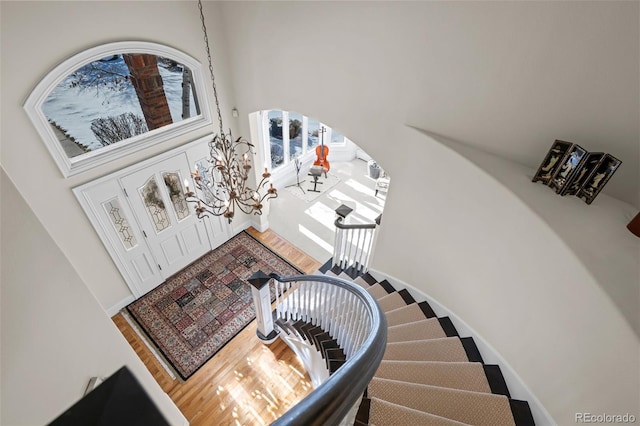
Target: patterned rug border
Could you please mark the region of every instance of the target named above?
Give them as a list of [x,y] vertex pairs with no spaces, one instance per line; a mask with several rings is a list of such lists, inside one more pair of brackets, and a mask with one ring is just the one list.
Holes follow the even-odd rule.
[[245,230],[243,230],[231,238],[233,238],[242,233],[243,233],[250,237],[255,241],[274,254],[286,263],[299,272],[300,275],[304,274],[304,272],[297,266],[274,251],[262,242],[252,235]]
[[[171,358],[167,355],[163,349],[155,340],[143,324],[138,319],[135,314],[129,308],[144,296],[129,304],[125,308],[130,317],[139,327],[140,332],[144,333],[147,339],[149,344],[153,345],[153,348],[159,352],[165,362],[170,365],[173,371],[185,382],[207,363],[249,325],[255,321],[255,318],[238,330],[236,334],[222,345],[197,368],[191,374],[184,376],[180,370],[173,362]],[[298,267],[274,251],[245,230],[242,230],[219,246],[220,247],[243,234],[247,236],[287,264],[301,275],[305,273]],[[166,283],[175,276],[198,262],[203,258],[218,248],[217,247],[209,251],[193,262],[186,266],[180,271],[168,278],[151,291],[153,291]]]

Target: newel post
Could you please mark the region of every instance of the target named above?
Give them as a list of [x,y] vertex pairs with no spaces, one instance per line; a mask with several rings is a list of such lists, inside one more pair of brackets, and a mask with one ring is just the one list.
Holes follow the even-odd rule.
[[255,309],[257,324],[257,329],[256,333],[258,337],[263,343],[268,344],[272,343],[278,336],[278,332],[274,328],[271,304],[271,299],[269,287],[271,277],[259,270],[246,280],[252,285],[252,293]]

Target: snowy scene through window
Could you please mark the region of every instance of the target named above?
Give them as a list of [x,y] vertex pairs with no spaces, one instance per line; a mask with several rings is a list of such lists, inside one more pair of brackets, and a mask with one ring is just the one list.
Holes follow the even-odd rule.
[[143,53],[127,53],[110,55],[80,67],[65,77],[50,93],[42,105],[42,110],[69,159],[90,152],[91,152],[165,126],[199,115],[199,108],[195,100],[191,69],[182,64],[169,58]]

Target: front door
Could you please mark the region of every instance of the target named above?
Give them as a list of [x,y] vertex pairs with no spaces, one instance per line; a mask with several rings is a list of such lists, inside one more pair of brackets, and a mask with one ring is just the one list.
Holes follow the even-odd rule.
[[180,154],[149,166],[125,176],[120,179],[121,184],[138,221],[142,232],[157,263],[162,276],[166,279],[200,257],[212,248],[203,220],[198,219],[191,205],[185,201],[184,179],[190,177],[189,164],[185,154]]
[[96,230],[101,237],[108,251],[115,262],[133,294],[137,298],[159,285],[164,279],[153,255],[140,228],[137,224],[137,219],[128,202],[121,188],[115,179],[108,179],[99,182],[76,192]]

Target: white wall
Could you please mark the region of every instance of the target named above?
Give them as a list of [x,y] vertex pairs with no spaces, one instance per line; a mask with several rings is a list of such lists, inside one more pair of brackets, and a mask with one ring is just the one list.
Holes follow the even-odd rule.
[[281,108],[314,117],[339,130],[385,164],[370,145],[403,144],[389,129],[388,123],[409,124],[471,144],[531,167],[537,167],[555,138],[578,142],[591,151],[605,150],[625,161],[604,191],[640,207],[639,176],[640,151],[639,120],[639,2],[379,2],[224,2],[222,8],[234,75],[237,104],[241,114],[268,108]]
[[56,244],[29,208],[2,169],[0,179],[3,198],[1,216],[2,235],[0,241],[1,255],[1,383],[2,393],[0,403],[2,409],[0,423],[5,426],[47,424],[81,398],[90,378],[94,376],[108,377],[125,364],[138,379],[170,424],[187,424],[186,420],[170,399],[162,390],[123,337],[100,308],[99,304]]
[[596,280],[610,299],[617,307],[636,334],[640,337],[640,315],[639,311],[640,293],[640,240],[628,231],[626,226],[637,213],[637,209],[633,206],[604,194],[599,195],[597,201],[588,206],[580,199],[574,196],[561,197],[548,187],[542,184],[532,185],[531,181],[536,170],[520,165],[456,142],[438,137],[431,138],[426,131],[427,140],[432,139],[458,152],[494,178],[536,214],[568,247],[582,265]]
[[[638,206],[639,116],[639,11],[637,2],[225,2],[222,7],[234,74],[237,105],[242,112],[277,107],[315,117],[335,127],[354,140],[392,175],[395,183],[389,193],[373,268],[401,279],[440,301],[493,345],[560,424],[574,423],[576,412],[634,413],[639,418],[639,378],[638,312],[639,242],[623,228]],[[563,199],[541,185],[534,185],[527,174],[537,167],[555,138],[575,141],[591,151],[606,150],[625,162],[591,207],[576,199]],[[492,162],[474,158],[490,175],[457,153],[421,133],[405,128],[406,123],[510,159],[498,170],[491,170]],[[591,227],[607,252],[583,247]],[[522,188],[529,188],[536,194],[523,203]],[[507,188],[498,181],[516,176],[518,181]],[[548,204],[553,212],[541,214]],[[574,223],[569,218],[580,211]]]
[[[559,424],[572,424],[576,412],[640,414],[640,342],[632,327],[638,325],[638,278],[640,271],[640,240],[625,230],[626,219],[634,208],[603,194],[589,207],[577,198],[560,197],[543,185],[530,183],[533,170],[494,158],[492,169],[516,182],[512,187],[527,184],[518,195],[454,150],[414,129],[398,129],[406,146],[424,153],[424,157],[406,155],[403,167],[390,169],[395,184],[388,195],[383,222],[372,267],[404,281],[438,301],[468,324],[502,356]],[[601,281],[583,263],[591,258],[599,269],[608,259],[622,258],[628,261],[610,260],[617,265],[605,274],[613,281]],[[593,237],[592,246],[574,250],[562,237],[585,232]],[[540,202],[537,208],[551,211],[541,218],[523,199]],[[467,150],[468,158],[489,163],[481,154]],[[563,214],[577,219],[547,224]],[[627,300],[613,300],[613,291],[623,293]],[[402,182],[424,182],[418,194],[414,186]],[[554,228],[561,224],[571,228],[559,233]],[[625,319],[623,307],[633,309]],[[607,251],[597,250],[600,243]],[[400,246],[404,256],[397,255]]]
[[[87,48],[109,42],[125,40],[141,40],[165,44],[188,54],[207,64],[198,8],[195,2],[134,1],[124,2],[97,1],[83,2],[4,2],[0,3],[2,111],[1,136],[2,164],[24,198],[83,280],[95,295],[105,310],[129,298],[131,294],[71,191],[74,187],[202,136],[212,130],[206,129],[151,148],[68,179],[63,178],[22,107],[24,101],[36,84],[54,67],[67,58]],[[205,3],[205,13],[225,127],[236,128],[236,121],[231,119],[230,74],[225,58],[225,45],[216,3]],[[209,78],[208,90],[212,92]]]
[[[591,150],[605,150],[625,161],[597,201],[608,193],[638,206],[639,119],[638,92],[638,2],[206,2],[205,10],[225,117],[235,104],[242,120],[225,122],[248,135],[248,113],[276,107],[318,118],[355,141],[395,178],[386,208],[375,267],[417,286],[417,264],[429,266],[425,289],[482,334],[507,359],[557,420],[567,423],[575,410],[610,411],[637,409],[638,341],[601,281],[532,210],[487,181],[487,176],[441,145],[407,132],[406,123],[480,147],[535,169],[555,138],[572,140]],[[198,137],[180,139],[66,180],[62,177],[21,107],[25,97],[48,70],[78,51],[108,41],[138,39],[168,44],[204,61],[197,7],[194,2],[0,2],[2,112],[1,135],[2,166],[74,271],[106,309],[131,295],[70,191],[72,187]],[[15,259],[16,267],[27,270],[32,261],[26,254]],[[585,218],[587,227],[601,224]],[[613,255],[621,254],[627,240]],[[33,365],[40,358],[26,357]],[[546,264],[554,271],[549,278]]]

